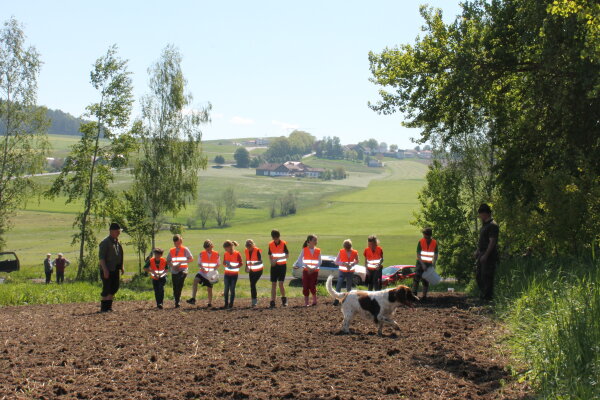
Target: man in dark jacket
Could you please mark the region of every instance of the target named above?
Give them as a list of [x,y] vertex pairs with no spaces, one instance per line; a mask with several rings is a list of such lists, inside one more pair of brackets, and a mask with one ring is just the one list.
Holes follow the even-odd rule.
[[490,301],[493,297],[493,290],[495,270],[499,259],[497,247],[499,232],[499,227],[492,217],[492,210],[488,204],[481,204],[478,211],[479,217],[483,224],[480,230],[478,246],[475,253],[476,265],[476,279],[480,292],[480,299],[483,301]]
[[113,298],[119,288],[120,280],[120,273],[124,273],[123,260],[123,248],[118,239],[121,231],[119,224],[115,223],[111,223],[109,230],[109,235],[99,244],[99,256],[100,272],[103,285],[101,296],[101,312],[112,311],[112,306]]

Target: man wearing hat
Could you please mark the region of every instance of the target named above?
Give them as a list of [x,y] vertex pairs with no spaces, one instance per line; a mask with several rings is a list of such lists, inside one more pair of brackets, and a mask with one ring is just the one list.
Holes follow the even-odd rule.
[[429,287],[429,282],[422,278],[423,273],[430,267],[435,267],[438,257],[438,252],[437,241],[432,238],[432,228],[427,227],[422,230],[423,238],[418,242],[417,249],[416,274],[413,278],[413,294],[417,296],[419,284],[422,279],[423,283],[423,292],[421,300],[426,300]]
[[102,241],[99,246],[99,256],[100,272],[103,285],[101,295],[101,312],[112,311],[112,306],[113,298],[119,288],[120,280],[119,272],[124,274],[123,259],[123,248],[118,239],[121,229],[119,223],[111,223],[109,230],[109,236]]
[[488,204],[481,204],[478,210],[478,216],[482,223],[479,235],[479,242],[475,253],[476,263],[476,279],[480,292],[480,299],[483,301],[490,301],[493,297],[493,289],[495,270],[499,259],[497,247],[499,232],[499,227],[492,217],[492,210]]
[[53,271],[53,262],[51,259],[52,254],[48,253],[45,258],[43,263],[44,265],[45,278],[46,277],[45,283],[48,284],[51,282],[51,278]]
[[64,283],[64,276],[65,268],[70,265],[70,261],[65,258],[64,257],[62,253],[58,253],[56,258],[53,263],[56,268],[56,279],[58,284]]

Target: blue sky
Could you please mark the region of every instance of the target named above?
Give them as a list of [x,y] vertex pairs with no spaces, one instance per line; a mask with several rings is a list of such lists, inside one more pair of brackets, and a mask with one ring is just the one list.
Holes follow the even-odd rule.
[[[129,60],[129,68],[133,75],[136,103],[134,115],[139,113],[137,100],[147,92],[147,69],[159,56],[163,48],[170,43],[178,47],[183,56],[183,68],[196,108],[210,101],[213,105],[212,123],[203,129],[205,139],[285,135],[295,128],[305,130],[316,136],[340,136],[342,143],[354,143],[371,137],[402,147],[414,147],[410,137],[418,137],[419,132],[402,127],[402,115],[378,115],[367,107],[367,101],[378,101],[377,88],[369,82],[368,53],[403,43],[413,43],[423,23],[418,11],[421,1],[228,1],[56,1],[0,0],[0,16],[3,21],[14,15],[23,25],[29,42],[40,52],[44,63],[39,80],[38,102],[51,108],[57,108],[81,116],[86,105],[96,100],[96,94],[89,84],[89,72],[94,61],[113,43],[118,44],[120,56]],[[425,3],[443,9],[448,21],[459,12],[458,0],[438,0]]]

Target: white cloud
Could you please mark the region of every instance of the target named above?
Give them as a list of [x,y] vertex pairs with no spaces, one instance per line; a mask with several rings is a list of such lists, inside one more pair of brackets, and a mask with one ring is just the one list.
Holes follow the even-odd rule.
[[256,122],[254,120],[237,116],[235,116],[231,118],[230,121],[232,124],[241,125],[252,125]]
[[284,130],[294,130],[299,128],[299,125],[295,124],[288,123],[275,120],[272,120],[272,124],[277,126]]

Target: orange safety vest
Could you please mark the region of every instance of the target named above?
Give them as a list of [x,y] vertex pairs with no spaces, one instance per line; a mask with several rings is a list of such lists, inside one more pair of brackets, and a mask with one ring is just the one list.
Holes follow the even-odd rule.
[[249,251],[250,250],[246,249],[245,250],[246,262],[248,267],[250,271],[255,272],[262,271],[264,267],[262,261],[258,261],[258,255],[261,251],[258,247],[254,247],[253,250],[251,257]]
[[437,243],[435,239],[431,239],[431,240],[428,246],[427,241],[424,237],[420,241],[421,250],[420,254],[422,262],[429,264],[432,264],[437,246]]
[[279,259],[276,262],[277,265],[285,265],[287,262],[287,256],[284,250],[286,245],[286,242],[282,240],[281,239],[279,245],[275,245],[274,241],[269,242],[269,249],[271,253],[271,257],[275,259]]
[[218,266],[219,253],[215,251],[211,252],[210,256],[209,256],[207,251],[203,250],[200,254],[200,260],[203,268],[207,270],[213,270],[217,268]]
[[187,259],[185,255],[185,250],[187,249],[184,245],[179,248],[175,247],[170,249],[170,253],[171,259],[172,264],[179,263],[177,267],[181,269],[185,269],[188,268]]
[[150,260],[149,264],[149,268],[151,272],[151,278],[155,280],[158,280],[163,277],[166,276],[166,270],[167,262],[165,258],[161,257],[160,257],[159,261],[159,265],[156,265],[156,261],[154,256]]
[[382,262],[383,254],[382,248],[380,246],[376,246],[375,252],[369,247],[364,250],[364,254],[367,260],[367,268],[370,270],[376,270],[381,262]]
[[[235,251],[231,254],[225,250],[224,255],[224,262],[225,267],[224,271],[225,275],[238,275],[240,266],[241,256],[238,250],[233,250]],[[229,261],[229,265],[225,264]]]
[[[358,251],[353,249],[352,251],[351,249],[351,255],[349,259],[347,253],[346,249],[341,249],[339,254],[340,256],[340,260],[342,263],[353,262],[355,261],[358,262]],[[350,267],[348,267],[344,265],[340,266],[339,267],[339,271],[344,272],[354,272],[354,266]]]
[[304,265],[309,271],[318,270],[319,268],[320,249],[316,247],[314,249],[314,253],[312,255],[308,246],[303,248],[303,261],[302,261]]

